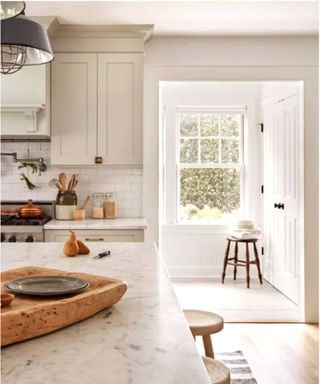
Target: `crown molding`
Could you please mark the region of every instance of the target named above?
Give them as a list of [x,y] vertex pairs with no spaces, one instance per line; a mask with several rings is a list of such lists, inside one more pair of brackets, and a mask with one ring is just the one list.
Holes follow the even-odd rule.
[[141,38],[145,42],[151,38],[153,31],[154,26],[150,24],[146,24],[124,25],[89,25],[67,24],[61,24],[55,16],[52,20],[48,28],[48,32],[51,38],[57,38],[61,37],[78,38],[82,38],[80,37],[89,38]]
[[30,16],[31,18],[40,24],[49,32],[49,31],[52,25],[57,21],[56,17],[52,16],[35,16],[37,17]]

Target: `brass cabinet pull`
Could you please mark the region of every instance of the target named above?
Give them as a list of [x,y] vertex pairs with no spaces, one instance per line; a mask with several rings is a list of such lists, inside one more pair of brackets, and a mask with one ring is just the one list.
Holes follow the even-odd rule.
[[104,241],[104,238],[90,239],[92,238],[85,238],[85,241],[94,241],[92,242],[99,241]]

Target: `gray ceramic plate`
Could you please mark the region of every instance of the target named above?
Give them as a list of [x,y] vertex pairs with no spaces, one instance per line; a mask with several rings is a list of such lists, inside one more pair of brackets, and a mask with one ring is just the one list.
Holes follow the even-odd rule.
[[4,285],[9,291],[22,294],[38,296],[47,296],[62,295],[78,293],[80,292],[89,286],[89,284],[87,281],[69,276],[36,276],[32,277],[21,278],[17,279],[6,282]]

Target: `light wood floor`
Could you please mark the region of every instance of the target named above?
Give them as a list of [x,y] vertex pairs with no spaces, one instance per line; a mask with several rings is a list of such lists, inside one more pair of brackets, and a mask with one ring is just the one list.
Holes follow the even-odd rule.
[[[238,324],[230,324],[225,324],[224,330],[212,336],[214,350],[218,352],[230,352],[238,350],[242,350],[253,372],[253,374],[259,384],[317,384],[319,380],[318,330],[318,325],[294,324],[248,324],[244,323]],[[201,354],[204,354],[202,342],[201,338],[197,338],[197,346]]]

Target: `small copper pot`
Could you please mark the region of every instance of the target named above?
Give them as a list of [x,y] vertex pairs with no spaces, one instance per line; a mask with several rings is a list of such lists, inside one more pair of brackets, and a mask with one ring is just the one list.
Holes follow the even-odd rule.
[[28,199],[28,203],[26,206],[13,210],[1,210],[1,213],[15,213],[19,215],[19,217],[26,218],[37,218],[42,216],[43,215],[43,211],[41,208],[34,205],[33,204],[31,198],[29,201]]

